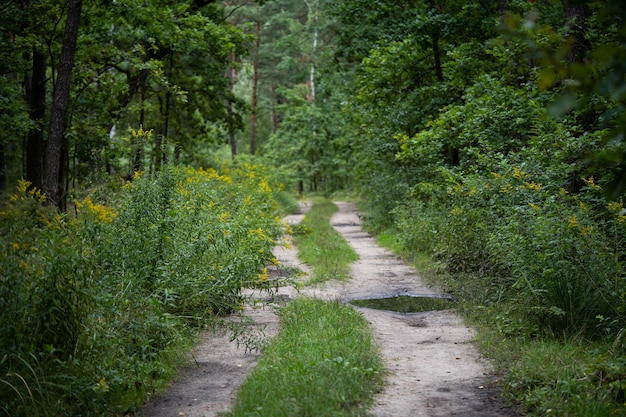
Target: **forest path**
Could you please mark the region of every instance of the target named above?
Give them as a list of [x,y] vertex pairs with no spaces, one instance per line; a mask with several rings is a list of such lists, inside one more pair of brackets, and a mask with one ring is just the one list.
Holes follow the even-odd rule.
[[[500,406],[497,389],[490,387],[488,369],[471,342],[473,331],[465,325],[456,313],[448,310],[406,314],[359,308],[372,325],[375,337],[389,372],[384,389],[375,399],[375,405],[370,412],[377,417],[442,416],[487,417],[505,417],[516,415]],[[179,378],[167,392],[155,398],[141,410],[141,415],[148,417],[173,417],[177,416],[214,417],[230,408],[238,387],[257,362],[258,354],[247,354],[226,336],[208,334],[197,348],[192,363],[182,370]],[[347,282],[328,282],[319,286],[302,288],[299,292],[290,287],[278,290],[281,296],[289,298],[305,295],[344,300],[362,297],[394,295],[407,292],[414,294],[435,294],[424,285],[415,270],[405,264],[395,255],[379,246],[376,240],[362,230],[356,208],[353,204],[338,202],[339,211],[331,218],[331,223],[355,249],[361,259],[352,265],[352,279]],[[248,313],[268,337],[278,332],[278,320],[271,308],[248,308]],[[296,266],[307,272],[307,267],[298,260],[296,247],[276,247],[275,255],[282,265]],[[285,220],[289,223],[299,223],[307,207],[301,213],[289,216]]]

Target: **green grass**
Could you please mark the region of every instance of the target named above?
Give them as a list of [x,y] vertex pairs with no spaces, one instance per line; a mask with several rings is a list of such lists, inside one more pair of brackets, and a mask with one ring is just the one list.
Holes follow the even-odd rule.
[[345,240],[329,223],[330,218],[339,209],[330,201],[319,197],[313,199],[313,206],[301,224],[296,230],[302,230],[306,232],[295,235],[295,241],[298,247],[300,259],[313,268],[313,275],[309,283],[318,283],[327,281],[331,279],[346,280],[350,278],[350,264],[358,259],[358,256]]
[[622,337],[614,338],[608,336],[592,342],[581,335],[567,336],[552,333],[529,318],[528,308],[520,304],[506,301],[502,294],[502,286],[498,277],[486,276],[474,273],[451,273],[423,253],[408,253],[391,230],[377,235],[380,244],[411,261],[420,272],[422,279],[437,290],[451,292],[461,300],[457,308],[477,330],[476,341],[483,355],[491,360],[501,382],[505,401],[512,405],[522,407],[524,414],[530,417],[539,416],[597,417],[626,416],[626,344]]
[[293,301],[280,312],[281,333],[270,342],[258,364],[241,387],[234,409],[227,417],[259,416],[277,417],[284,416],[365,416],[372,401],[373,394],[381,389],[383,380],[383,365],[372,338],[371,330],[362,314],[336,301],[331,302],[306,298]]

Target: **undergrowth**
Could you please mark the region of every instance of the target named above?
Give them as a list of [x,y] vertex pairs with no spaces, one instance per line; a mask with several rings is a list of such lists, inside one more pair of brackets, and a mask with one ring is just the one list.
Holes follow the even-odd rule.
[[460,300],[459,310],[477,330],[476,342],[485,356],[494,362],[495,371],[503,389],[503,399],[512,407],[521,406],[527,416],[543,416],[548,415],[588,417],[626,416],[626,342],[621,331],[614,331],[615,321],[596,316],[598,327],[591,335],[584,327],[580,327],[578,332],[555,332],[551,326],[537,322],[529,306],[517,302],[518,298],[510,295],[512,290],[503,277],[472,272],[451,272],[445,263],[436,260],[422,252],[413,252],[403,245],[398,232],[388,230],[379,234],[378,239],[382,245],[411,260],[418,269],[423,279],[442,293],[451,293]]
[[154,179],[138,174],[115,195],[106,194],[102,199],[95,194],[75,200],[73,213],[60,214],[43,204],[45,197],[25,181],[20,181],[14,193],[0,207],[0,267],[3,272],[0,282],[0,416],[112,416],[130,413],[150,395],[159,390],[195,340],[196,331],[211,326],[216,316],[240,311],[243,300],[242,289],[250,287],[271,290],[277,284],[268,276],[267,267],[276,263],[271,250],[283,230],[274,196],[281,185],[268,182],[264,168],[258,165],[245,164],[215,171],[168,166]]
[[316,299],[296,299],[280,311],[281,331],[270,343],[258,364],[242,385],[233,411],[225,416],[232,417],[255,416],[279,417],[284,416],[366,416],[374,393],[382,388],[383,365],[374,343],[369,325],[361,313],[336,301],[329,302]]

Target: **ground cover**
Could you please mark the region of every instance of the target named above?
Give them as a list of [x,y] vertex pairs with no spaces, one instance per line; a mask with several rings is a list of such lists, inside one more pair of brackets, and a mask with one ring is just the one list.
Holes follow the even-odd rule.
[[365,416],[367,408],[372,404],[374,392],[380,389],[383,379],[383,366],[367,322],[361,313],[336,301],[302,298],[292,302],[279,312],[281,331],[269,344],[258,364],[241,387],[232,413],[227,413],[229,417],[250,416],[315,416],[322,415],[345,416]]
[[358,259],[358,255],[354,251],[329,223],[330,218],[337,210],[337,206],[327,199],[319,198],[314,198],[312,207],[303,220],[296,228],[295,242],[298,248],[300,260],[312,267],[313,273],[308,283],[311,284],[320,283],[331,279],[346,280],[350,278],[350,264]]

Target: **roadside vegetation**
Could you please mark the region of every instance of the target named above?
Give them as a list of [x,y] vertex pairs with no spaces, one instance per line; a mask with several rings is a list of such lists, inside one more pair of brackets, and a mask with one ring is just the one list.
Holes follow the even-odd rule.
[[330,223],[330,218],[339,208],[331,201],[322,197],[314,197],[312,207],[301,223],[294,227],[294,239],[298,249],[299,257],[302,261],[311,266],[313,273],[307,284],[321,283],[333,279],[343,281],[351,278],[350,265],[359,258],[354,250],[334,228]]
[[[499,361],[505,392],[530,415],[605,416],[626,413],[626,7],[613,0],[397,0],[215,1],[181,0],[100,2],[35,0],[3,2],[0,22],[0,412],[9,415],[99,415],[130,410],[168,374],[197,329],[209,324],[213,316],[238,311],[244,286],[269,286],[265,266],[273,262],[270,249],[281,232],[275,200],[290,205],[278,182],[295,194],[349,192],[359,195],[368,228],[436,276],[441,286],[464,302],[466,315],[483,330],[478,342]],[[313,281],[345,277],[351,255],[335,245],[329,227],[312,218],[302,226],[303,257],[320,266]],[[332,205],[318,202],[324,217],[332,214]],[[214,161],[234,159],[229,169]],[[263,160],[265,169],[247,162]]]
[[0,208],[0,267],[2,271],[0,321],[0,416],[111,416],[129,413],[167,381],[196,339],[197,332],[211,326],[218,316],[239,312],[244,301],[242,290],[251,287],[270,290],[276,283],[267,280],[267,266],[276,263],[271,250],[283,230],[274,196],[281,187],[269,178],[267,169],[259,165],[243,164],[219,169],[196,169],[167,166],[153,178],[137,173],[131,182],[115,185],[115,189],[98,188],[75,200],[72,212],[62,214],[42,204],[45,197],[25,181],[20,181],[16,189]]
[[326,301],[315,299],[300,298],[291,302],[279,312],[281,327],[279,335],[272,340],[264,351],[260,361],[241,387],[233,411],[225,415],[231,417],[256,416],[278,417],[283,416],[366,416],[368,407],[372,404],[373,394],[382,388],[384,372],[382,360],[374,343],[370,326],[361,313],[337,301]]
[[[561,272],[547,267],[549,274],[569,273],[566,282],[555,288],[533,287],[526,276],[511,276],[500,271],[496,272],[457,270],[454,265],[444,261],[430,249],[416,251],[401,240],[402,232],[388,230],[379,234],[379,242],[414,262],[424,279],[442,292],[450,293],[460,300],[459,310],[478,331],[476,341],[484,355],[493,360],[504,391],[504,399],[513,405],[521,405],[529,415],[600,416],[622,416],[626,411],[624,403],[626,352],[620,309],[623,305],[614,283],[602,283],[601,275],[578,277],[567,269],[594,260],[592,255],[579,254],[580,259],[568,259]],[[526,268],[535,268],[546,253],[534,252],[532,256],[539,259],[534,262],[526,261]],[[549,236],[554,246],[568,245],[558,236]],[[558,306],[537,304],[545,296]],[[573,256],[578,251],[568,247],[568,254]],[[462,250],[457,245],[449,249]],[[545,241],[535,243],[547,245]],[[468,248],[464,241],[463,250]],[[463,232],[458,228],[454,233]]]

